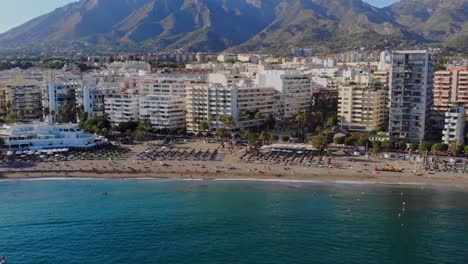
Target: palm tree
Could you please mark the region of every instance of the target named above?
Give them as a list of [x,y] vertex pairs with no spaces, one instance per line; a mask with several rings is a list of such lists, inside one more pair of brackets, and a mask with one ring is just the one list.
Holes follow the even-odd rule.
[[234,117],[231,115],[229,115],[225,117],[224,120],[223,119],[225,125],[230,129],[232,128],[233,125],[234,127]]
[[300,130],[301,139],[305,138],[304,137],[304,128],[306,124],[307,120],[307,116],[306,113],[302,112],[297,112],[295,116],[295,121],[297,124]]
[[342,116],[340,116],[339,115],[338,120],[340,123],[340,129],[343,130],[343,122],[346,121],[346,117]]
[[262,113],[257,110],[258,111],[254,114],[256,115],[254,116],[257,122],[257,133],[260,133],[259,129],[260,131],[259,124],[261,118],[262,120]]
[[459,154],[460,154],[461,150],[461,146],[457,143],[459,142],[454,142],[450,144],[448,149],[451,155],[455,157]]

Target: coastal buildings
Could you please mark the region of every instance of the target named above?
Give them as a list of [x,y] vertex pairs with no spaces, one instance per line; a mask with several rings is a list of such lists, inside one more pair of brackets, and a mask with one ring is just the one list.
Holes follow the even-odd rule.
[[15,80],[10,80],[4,83],[0,83],[0,117],[5,117],[9,114],[15,114],[18,120],[27,121],[39,120],[42,116],[42,97],[41,82],[36,80],[14,79]]
[[57,116],[60,110],[67,105],[72,106],[76,106],[76,91],[83,86],[80,81],[59,81],[58,79],[52,82],[46,84],[42,88],[42,104],[45,110],[44,113],[44,119],[51,123],[57,122]]
[[340,84],[338,90],[339,94],[338,105],[338,116],[344,119],[341,123],[341,127],[349,131],[360,132],[378,132],[386,129],[386,121],[388,101],[388,92],[383,89],[375,88],[370,84],[360,84],[352,82],[350,83]]
[[465,110],[468,110],[468,66],[459,66],[457,67],[450,67],[446,70],[443,70],[435,72],[434,81],[434,104],[433,108],[435,111],[444,113],[453,107],[453,103],[458,103],[462,104],[465,108]]
[[338,106],[338,102],[339,94],[338,89],[316,88],[314,88],[313,91],[311,107],[312,107],[312,112],[321,112],[324,114],[324,118],[326,118],[337,113]]
[[221,119],[230,116],[237,120],[237,106],[238,90],[232,87],[227,87],[217,84],[206,84],[195,84],[187,87],[186,94],[187,127],[187,132],[200,132],[204,130],[204,124],[212,131],[224,126],[224,125]]
[[167,95],[149,95],[145,96],[141,96],[139,99],[139,118],[142,120],[148,120],[151,127],[161,129],[174,129],[181,128],[185,127],[186,120],[185,111],[185,99],[182,97]]
[[392,66],[390,88],[391,101],[389,123],[390,138],[395,141],[404,141],[408,143],[421,143],[424,139],[428,130],[428,120],[433,101],[433,76],[432,55],[429,51],[423,50],[409,50],[405,51],[394,51],[392,55]]
[[275,115],[279,118],[292,118],[297,112],[305,112],[310,109],[310,105],[312,96],[312,85],[310,77],[298,71],[278,70],[268,70],[260,73],[257,76],[257,85],[260,87],[272,87],[278,91],[278,97],[279,102],[276,104],[280,107],[275,110]]
[[86,88],[81,88],[77,90],[76,95],[77,101],[77,105],[82,108],[84,112],[86,112],[89,118],[103,116],[105,112],[105,98],[109,97],[114,94],[118,93],[120,89],[118,88],[101,88],[93,87],[95,88],[88,87],[84,87]]
[[139,82],[139,86],[138,90],[141,95],[164,95],[181,97],[185,97],[185,90],[187,85],[191,83],[204,82],[204,76],[200,74],[179,74],[175,73],[173,74],[155,74],[143,77]]
[[443,132],[443,136],[442,140],[447,144],[455,142],[461,145],[465,144],[465,109],[462,105],[457,107],[454,107],[448,110],[445,114],[445,124]]
[[252,86],[245,84],[241,84],[237,89],[237,109],[238,111],[236,123],[236,127],[241,130],[261,124],[265,122],[267,118],[274,115],[275,101],[277,91],[273,88]]
[[113,94],[106,97],[104,102],[105,106],[105,112],[111,120],[112,125],[117,125],[120,123],[127,122],[131,120],[139,120],[140,109],[139,108],[139,103],[140,95],[133,93],[120,93],[116,94]]
[[5,125],[0,128],[0,137],[4,139],[5,143],[5,148],[9,150],[38,150],[64,148],[76,148],[81,149],[93,147],[100,143],[102,139],[93,134],[84,133],[77,125],[52,125],[39,123],[41,124],[25,124]]

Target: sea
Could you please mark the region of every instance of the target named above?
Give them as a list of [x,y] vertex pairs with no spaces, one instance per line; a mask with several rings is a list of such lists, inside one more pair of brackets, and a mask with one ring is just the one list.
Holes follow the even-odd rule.
[[0,255],[8,258],[8,264],[69,263],[181,263],[270,263],[462,263],[468,263],[468,190],[462,188],[442,186],[392,185],[373,184],[253,181],[224,181],[114,180],[77,180],[50,179],[46,180],[5,180],[0,182]]

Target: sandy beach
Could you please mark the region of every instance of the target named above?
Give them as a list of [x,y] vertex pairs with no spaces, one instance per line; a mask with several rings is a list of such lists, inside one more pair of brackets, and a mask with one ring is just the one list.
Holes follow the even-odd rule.
[[[171,149],[219,150],[219,159],[212,161],[168,160],[163,161],[141,160],[137,154],[152,148],[154,141],[131,146],[131,155],[123,160],[83,160],[73,161],[39,162],[31,166],[17,166],[13,168],[3,166],[0,170],[0,174],[3,179],[64,178],[108,178],[123,179],[142,178],[175,179],[201,179],[212,180],[216,179],[237,180],[291,180],[329,182],[361,182],[372,183],[430,185],[446,185],[468,187],[468,173],[448,173],[444,172],[432,173],[416,169],[418,165],[414,162],[376,159],[371,157],[367,159],[352,160],[352,157],[340,156],[332,158],[334,166],[313,167],[293,166],[285,166],[281,164],[256,164],[243,162],[240,158],[245,152],[245,147],[239,147],[231,149],[221,148],[219,143],[209,143],[198,140],[182,143],[171,146]],[[399,173],[391,172],[376,172],[373,167],[386,165],[403,168],[404,172]]]

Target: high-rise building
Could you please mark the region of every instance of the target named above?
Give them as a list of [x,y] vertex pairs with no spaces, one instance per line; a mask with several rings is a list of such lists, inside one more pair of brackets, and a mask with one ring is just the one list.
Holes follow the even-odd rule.
[[349,131],[362,132],[378,132],[384,130],[387,124],[384,122],[387,120],[388,92],[383,89],[375,88],[370,84],[347,83],[339,85],[338,116],[345,118],[341,123],[342,128]]
[[161,129],[172,129],[183,128],[186,122],[185,112],[184,114],[185,106],[185,98],[181,97],[166,95],[147,95],[145,96],[141,96],[139,102],[139,118],[142,120],[147,120],[151,126],[151,127]]
[[403,51],[394,51],[392,55],[392,63],[390,87],[391,105],[390,105],[389,128],[390,138],[395,141],[404,141],[408,143],[421,143],[425,138],[428,131],[428,120],[433,101],[433,74],[432,55],[429,51],[423,50],[405,50]]
[[42,99],[41,82],[36,80],[15,79],[17,80],[10,80],[0,85],[0,116],[4,117],[8,114],[15,114],[18,120],[25,121],[39,120],[42,116]]
[[465,133],[464,135],[465,127],[465,110],[463,106],[455,107],[448,110],[445,114],[445,124],[443,132],[443,136],[442,140],[447,144],[455,142],[461,145],[463,145],[465,141]]
[[451,67],[446,70],[438,71],[435,73],[434,82],[434,105],[433,110],[438,111],[445,112],[452,108],[454,103],[462,104],[465,108],[465,110],[468,110],[468,66],[460,66],[458,67]]
[[199,132],[203,130],[202,125],[205,122],[212,131],[224,126],[220,118],[230,116],[237,120],[237,100],[238,96],[237,94],[238,90],[233,87],[227,87],[217,84],[210,84],[206,83],[204,84],[197,84],[187,87],[186,92],[187,129],[190,132]]
[[136,94],[130,93],[120,93],[111,95],[105,98],[105,113],[109,115],[112,125],[117,125],[120,123],[127,122],[132,120],[137,121],[139,120],[139,102],[140,96]]
[[68,105],[72,106],[76,106],[76,91],[83,86],[80,81],[64,81],[54,80],[56,81],[43,85],[42,90],[42,104],[47,113],[44,114],[45,118],[48,122],[55,123],[57,120],[57,116],[60,110],[64,107]]
[[312,83],[310,77],[300,72],[296,71],[274,70],[269,70],[259,73],[257,76],[257,83],[259,87],[272,87],[278,91],[278,100],[277,105],[280,107],[274,111],[276,111],[275,115],[279,118],[292,118],[297,112],[305,112],[309,110],[311,105],[312,91]]

